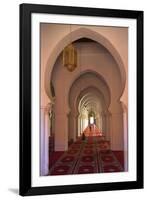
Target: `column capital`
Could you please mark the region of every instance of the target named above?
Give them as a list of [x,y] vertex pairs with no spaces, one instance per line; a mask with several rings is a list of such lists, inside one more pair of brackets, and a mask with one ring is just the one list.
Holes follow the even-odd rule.
[[47,114],[50,113],[53,105],[53,103],[49,102],[51,103],[49,103],[45,106],[41,106],[41,109],[45,111],[44,112]]
[[49,102],[51,103],[49,103],[45,106],[45,110],[47,113],[51,112],[53,104],[54,103]]

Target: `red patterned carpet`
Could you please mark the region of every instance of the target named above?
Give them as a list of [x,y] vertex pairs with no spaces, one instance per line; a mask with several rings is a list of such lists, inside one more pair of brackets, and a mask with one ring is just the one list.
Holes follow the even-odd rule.
[[90,128],[89,126],[84,130],[85,136],[102,136],[102,132],[97,128],[95,124],[93,124],[93,126],[92,124]]
[[[116,152],[112,152],[109,148],[110,144],[109,145],[109,141],[104,140],[104,137],[100,136],[88,136],[84,141],[80,138],[74,143],[70,145],[69,150],[63,153],[62,151],[55,160],[56,155],[53,159],[51,155],[50,157],[50,161],[51,163],[49,171],[49,175],[58,175],[77,174],[96,173],[115,172],[119,172],[123,171],[123,160],[121,156],[123,155],[123,151],[118,153],[116,158],[115,153]],[[117,157],[119,158],[121,159],[117,159]]]

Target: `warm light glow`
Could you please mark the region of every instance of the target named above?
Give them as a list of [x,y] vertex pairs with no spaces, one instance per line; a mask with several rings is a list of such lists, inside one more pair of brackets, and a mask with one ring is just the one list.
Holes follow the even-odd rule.
[[88,119],[84,119],[84,125],[83,123],[84,127],[83,126],[84,130],[88,125]]
[[90,124],[94,124],[94,117],[92,115],[90,118]]

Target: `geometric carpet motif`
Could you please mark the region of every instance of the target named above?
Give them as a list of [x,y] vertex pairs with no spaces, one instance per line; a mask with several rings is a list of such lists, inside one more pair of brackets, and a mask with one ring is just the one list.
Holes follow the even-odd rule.
[[104,137],[100,136],[90,136],[83,140],[80,138],[74,143],[70,145],[69,149],[62,154],[62,155],[56,162],[49,170],[49,175],[59,175],[76,174],[103,173],[107,172],[108,173],[116,172],[120,172],[124,171],[122,166],[114,154],[110,149],[110,145],[109,141],[104,140]]
[[99,154],[99,162],[100,172],[119,172],[123,171],[123,168],[120,163],[115,156],[112,151],[108,150],[109,151],[100,151]]

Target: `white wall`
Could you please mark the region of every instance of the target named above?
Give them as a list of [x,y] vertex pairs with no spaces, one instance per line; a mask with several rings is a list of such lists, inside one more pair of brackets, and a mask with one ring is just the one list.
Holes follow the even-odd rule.
[[[77,0],[49,0],[31,1],[6,0],[1,2],[0,11],[0,48],[1,52],[0,63],[0,89],[1,93],[0,104],[0,133],[1,137],[0,142],[0,156],[1,160],[0,169],[0,199],[6,199],[17,200],[22,198],[17,195],[16,191],[18,187],[18,134],[19,136],[18,129],[18,89],[18,61],[19,57],[18,50],[18,41],[19,43],[18,34],[19,34],[18,29],[18,4],[22,2],[32,2],[51,4],[60,4],[67,5],[99,7],[112,8],[130,9],[145,10],[145,25],[147,18],[147,11],[146,0],[137,0],[131,1],[125,0],[121,1],[115,0],[102,0],[85,0],[81,1]],[[42,199],[61,200],[68,200],[83,199],[87,200],[100,198],[104,200],[113,199],[117,199],[121,200],[128,199],[146,199],[147,191],[147,174],[145,171],[145,183],[146,189],[142,190],[117,191],[107,192],[91,193],[60,195],[45,196],[41,196]],[[24,199],[33,199],[38,200],[41,198],[38,196],[33,197],[27,197]],[[147,156],[145,159],[145,170],[147,167]],[[145,102],[147,102],[147,91],[145,94]],[[147,24],[145,30],[145,35],[147,35]],[[145,56],[145,66],[147,66],[147,60]],[[147,122],[144,130],[147,132]],[[147,69],[145,69],[145,74],[147,77]],[[147,111],[147,103],[145,106],[145,111]],[[145,154],[147,151],[147,144],[145,148]],[[145,52],[147,52],[147,46],[145,46]],[[147,137],[145,133],[145,141],[147,141]],[[147,85],[147,78],[145,81],[145,85]],[[147,39],[145,39],[145,44],[147,44]]]

